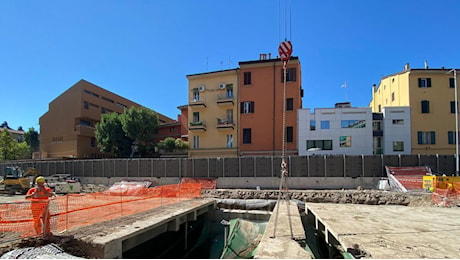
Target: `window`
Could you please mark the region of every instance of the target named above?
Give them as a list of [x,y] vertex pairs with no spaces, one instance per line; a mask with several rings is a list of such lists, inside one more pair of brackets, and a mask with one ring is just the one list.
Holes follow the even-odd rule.
[[233,84],[227,84],[226,87],[227,98],[233,98]]
[[328,121],[320,121],[321,130],[322,129],[329,129],[330,127],[330,121],[326,120]]
[[418,86],[421,88],[427,88],[431,87],[431,78],[418,78]]
[[374,121],[373,124],[373,131],[382,131],[381,122],[379,121]]
[[88,90],[84,89],[84,92],[87,94],[97,97],[99,97],[99,95],[95,93]]
[[422,100],[421,103],[421,113],[428,113],[430,112],[429,105],[429,101],[427,100]]
[[251,129],[249,128],[244,128],[243,131],[243,144],[251,144]]
[[[296,80],[296,68],[287,68],[286,73],[286,82],[295,82]],[[281,82],[284,82],[284,69],[281,69]]]
[[293,105],[294,101],[293,103],[293,98],[287,98],[286,101],[286,111],[291,111],[293,110],[293,106],[295,105]]
[[91,137],[91,147],[96,147],[96,139],[97,138]]
[[396,152],[403,152],[404,150],[404,142],[400,141],[394,141],[393,144],[393,151]]
[[91,126],[91,122],[86,120],[80,120],[80,125],[87,126]]
[[174,127],[170,127],[170,131],[169,129],[170,132],[175,132],[175,128]]
[[342,147],[351,147],[351,136],[340,136],[339,141],[339,146]]
[[194,136],[193,139],[193,148],[195,149],[199,149],[200,145],[199,144],[200,139],[199,141],[199,136]]
[[404,124],[404,120],[402,119],[393,119],[392,122],[393,125],[403,125]]
[[341,128],[365,128],[366,126],[366,121],[364,120],[342,120],[341,123]]
[[196,123],[198,123],[200,121],[200,117],[199,112],[193,112],[193,121],[191,122]]
[[418,144],[435,144],[435,133],[434,131],[422,132],[424,131],[419,131],[417,132],[418,138]]
[[455,82],[454,78],[449,78],[449,84],[450,88],[455,88]]
[[228,148],[232,148],[233,146],[233,136],[232,134],[228,134],[227,137],[226,147]]
[[391,100],[394,101],[395,99],[395,95],[393,91],[391,95]]
[[456,139],[455,132],[453,131],[448,131],[448,144],[456,144]]
[[86,101],[84,101],[84,109],[89,109],[89,103]]
[[456,108],[455,103],[455,101],[451,101],[450,104],[450,111],[451,113],[455,113]]
[[294,136],[293,132],[293,128],[292,126],[288,126],[287,128],[286,126],[286,142],[291,143],[293,142],[293,136]]
[[308,150],[314,148],[318,148],[322,150],[332,150],[332,140],[307,140],[307,145],[306,149]]
[[378,112],[382,112],[381,109],[381,105],[378,105]]
[[114,102],[113,100],[103,96],[101,98],[106,101],[111,103],[115,103]]
[[233,124],[233,109],[227,109],[226,112],[226,117],[227,121],[231,124]]
[[193,101],[195,102],[200,100],[200,95],[198,91],[194,91],[193,94]]
[[113,112],[113,111],[107,108],[103,107],[101,107],[101,113],[105,114],[103,113],[109,113]]
[[251,72],[244,72],[244,85],[251,85],[252,83],[251,76]]
[[247,101],[245,102],[241,102],[241,113],[244,114],[254,113],[254,102],[252,101]]
[[314,120],[310,120],[310,131],[315,131],[316,129],[316,121]]

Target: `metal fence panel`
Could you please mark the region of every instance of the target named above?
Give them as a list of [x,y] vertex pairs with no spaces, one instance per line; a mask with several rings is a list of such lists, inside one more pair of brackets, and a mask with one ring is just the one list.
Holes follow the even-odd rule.
[[314,156],[309,156],[309,169],[310,177],[325,177],[325,156],[321,155],[312,155]]

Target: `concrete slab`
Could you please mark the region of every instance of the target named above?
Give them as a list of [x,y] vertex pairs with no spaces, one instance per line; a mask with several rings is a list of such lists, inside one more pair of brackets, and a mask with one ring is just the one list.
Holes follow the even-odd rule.
[[298,241],[305,243],[306,237],[300,216],[298,208],[296,203],[292,201],[280,200],[275,207],[260,243],[255,256],[253,257],[256,259],[313,259],[312,255],[301,246]]
[[88,253],[93,258],[107,258],[111,259],[118,258],[122,258],[123,252],[133,248],[167,231],[178,231],[181,224],[190,221],[196,221],[198,216],[205,214],[214,214],[215,206],[215,201],[208,199],[192,199],[168,205],[143,213],[141,217],[135,218],[132,216],[122,217],[118,219],[124,219],[123,224],[119,223],[112,227],[108,227],[100,229],[96,228],[99,224],[88,226],[94,230],[89,234],[85,227],[67,231],[77,238],[91,245],[93,249]]
[[344,249],[356,247],[368,254],[367,258],[389,259],[404,258],[423,258],[438,259],[447,258],[456,259],[460,257],[460,208],[416,207],[381,205],[340,204],[320,203],[307,203],[306,207],[307,215],[314,218],[315,226],[326,234],[326,238],[331,244],[333,239],[337,240]]

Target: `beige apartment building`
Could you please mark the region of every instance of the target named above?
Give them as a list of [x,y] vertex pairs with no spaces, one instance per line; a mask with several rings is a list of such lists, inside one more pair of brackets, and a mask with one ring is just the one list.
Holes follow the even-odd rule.
[[187,75],[188,83],[188,132],[189,148],[188,157],[193,158],[218,157],[236,157],[238,148],[238,124],[236,119],[238,108],[237,100],[238,92],[238,69],[231,69],[204,73]]
[[402,71],[382,78],[378,86],[373,85],[372,99],[369,105],[372,109],[372,112],[382,112],[384,107],[405,106],[410,106],[412,154],[455,154],[456,143],[455,96],[454,79],[452,71],[444,68],[436,69],[432,69],[427,67],[422,69],[411,69],[408,63]]
[[[99,122],[102,114],[114,112],[119,113],[123,113],[124,109],[132,106],[137,107],[142,106],[127,99],[84,80],[81,80],[50,102],[48,111],[39,118],[40,130],[40,158],[95,158],[110,157],[110,154],[102,154],[97,147],[95,136],[95,124]],[[172,123],[177,121],[158,113],[160,124]]]

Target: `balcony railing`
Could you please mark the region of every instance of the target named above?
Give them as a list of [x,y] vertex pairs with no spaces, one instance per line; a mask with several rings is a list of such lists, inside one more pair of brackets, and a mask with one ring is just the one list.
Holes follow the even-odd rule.
[[77,135],[90,136],[94,136],[95,132],[95,127],[83,125],[75,125],[75,127],[74,129],[77,133]]
[[225,119],[217,118],[217,129],[227,129],[229,128],[234,129],[234,124],[232,119]]
[[217,99],[216,103],[219,105],[234,105],[234,99],[233,95],[230,95],[226,94],[224,95],[217,95]]
[[206,131],[206,125],[204,121],[198,121],[196,122],[190,122],[189,130],[202,130]]
[[193,108],[199,108],[206,107],[205,99],[203,98],[199,98],[201,99],[193,99],[189,102],[189,106]]

